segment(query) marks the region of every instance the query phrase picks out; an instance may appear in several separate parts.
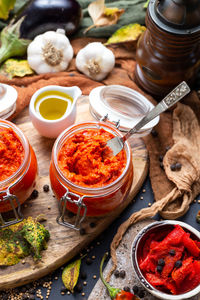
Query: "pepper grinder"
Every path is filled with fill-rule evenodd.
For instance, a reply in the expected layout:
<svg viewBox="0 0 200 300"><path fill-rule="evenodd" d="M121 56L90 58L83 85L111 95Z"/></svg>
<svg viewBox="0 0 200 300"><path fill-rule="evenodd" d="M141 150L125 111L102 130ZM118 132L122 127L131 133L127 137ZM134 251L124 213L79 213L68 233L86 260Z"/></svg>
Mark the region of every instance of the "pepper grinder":
<svg viewBox="0 0 200 300"><path fill-rule="evenodd" d="M192 87L194 83L196 75L200 67L200 0L150 0L147 10L146 17L146 30L141 37L138 43L136 54L135 80L143 89L157 99L164 97L171 90L182 81L185 81Z"/></svg>

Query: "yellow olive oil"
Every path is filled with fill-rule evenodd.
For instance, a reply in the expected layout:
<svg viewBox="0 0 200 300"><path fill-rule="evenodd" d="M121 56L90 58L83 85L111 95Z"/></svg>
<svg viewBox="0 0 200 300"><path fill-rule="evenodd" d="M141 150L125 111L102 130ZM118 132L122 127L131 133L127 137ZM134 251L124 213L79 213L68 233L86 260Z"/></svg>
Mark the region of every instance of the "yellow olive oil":
<svg viewBox="0 0 200 300"><path fill-rule="evenodd" d="M37 108L38 113L44 118L48 120L56 120L62 117L65 113L67 109L73 102L73 98L66 94L66 93L55 91L48 91L39 95L35 102L35 110ZM58 98L55 96L62 97L63 99ZM40 100L39 106L38 108L37 105ZM46 98L43 100L41 99Z"/></svg>
<svg viewBox="0 0 200 300"><path fill-rule="evenodd" d="M68 106L68 102L64 100L57 98L52 98L54 97L50 98L49 98L42 101L39 107L39 112L43 118L47 119L48 120L55 120L60 118L64 115L66 111Z"/></svg>

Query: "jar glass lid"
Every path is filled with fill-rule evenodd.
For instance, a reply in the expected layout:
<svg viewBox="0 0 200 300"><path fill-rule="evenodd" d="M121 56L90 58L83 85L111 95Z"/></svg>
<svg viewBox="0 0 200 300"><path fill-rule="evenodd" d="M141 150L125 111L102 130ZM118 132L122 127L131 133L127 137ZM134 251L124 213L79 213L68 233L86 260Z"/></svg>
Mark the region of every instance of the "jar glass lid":
<svg viewBox="0 0 200 300"><path fill-rule="evenodd" d="M119 130L124 131L128 131L136 125L154 106L148 99L138 92L134 90L124 86L118 85L112 85L108 86L98 87L92 90L89 96L90 110L93 116L98 120L102 119L102 118L107 116L109 122L113 123L113 125L119 124L118 125ZM147 124L135 135L139 136L143 136L148 134L151 130L159 121L159 116Z"/></svg>
<svg viewBox="0 0 200 300"><path fill-rule="evenodd" d="M12 115L15 112L16 108L16 102L18 94L15 88L6 84L0 84L0 118L5 119L6 119Z"/></svg>

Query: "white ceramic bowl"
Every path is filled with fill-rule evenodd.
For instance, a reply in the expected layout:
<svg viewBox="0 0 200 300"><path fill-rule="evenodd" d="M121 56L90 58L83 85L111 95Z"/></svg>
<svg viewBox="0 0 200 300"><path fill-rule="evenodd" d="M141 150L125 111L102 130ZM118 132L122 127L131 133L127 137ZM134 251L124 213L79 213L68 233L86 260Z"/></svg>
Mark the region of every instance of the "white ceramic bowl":
<svg viewBox="0 0 200 300"><path fill-rule="evenodd" d="M76 103L78 98L82 93L79 87L75 86L71 87L65 87L54 85L49 85L38 90L34 93L31 99L29 107L29 112L31 120L34 126L41 135L50 138L55 138L64 130L75 122L76 114ZM38 111L37 107L39 102L45 99L52 98L52 97L64 100L67 99L53 93L53 91L63 93L69 96L73 99L72 103L69 103L65 112L63 116L59 118L54 120L50 120L43 117ZM52 92L51 96L45 96L45 92ZM39 96L42 98L38 101ZM37 105L35 104L37 100Z"/></svg>
<svg viewBox="0 0 200 300"><path fill-rule="evenodd" d="M145 227L138 233L133 242L131 250L131 255L133 267L136 274L140 282L147 291L156 297L160 299L171 300L178 300L189 299L194 296L200 293L200 284L195 288L188 292L183 294L173 295L165 293L157 289L150 284L146 279L142 273L139 266L138 261L138 254L140 251L145 240L150 234L154 232L161 231L164 229L172 227L177 224L181 226L184 230L188 232L194 237L198 240L200 240L200 232L191 226L185 223L180 221L170 220L163 220L165 221L155 222L150 224Z"/></svg>

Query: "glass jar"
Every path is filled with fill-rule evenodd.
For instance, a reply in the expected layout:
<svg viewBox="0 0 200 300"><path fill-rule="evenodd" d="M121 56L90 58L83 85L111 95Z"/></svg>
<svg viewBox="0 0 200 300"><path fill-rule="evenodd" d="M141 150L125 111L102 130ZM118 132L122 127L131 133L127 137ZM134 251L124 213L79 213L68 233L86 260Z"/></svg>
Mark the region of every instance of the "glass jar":
<svg viewBox="0 0 200 300"><path fill-rule="evenodd" d="M80 186L67 179L60 170L58 163L58 154L65 141L82 130L98 129L101 128L115 136L123 137L121 133L118 129L111 125L103 122L94 122L86 122L74 125L67 129L57 138L52 151L52 158L50 166L50 178L51 186L58 200L62 200L63 196L68 199L66 206L69 210L76 214L80 211L80 215L84 214L83 208L86 208L87 212L87 216L97 216L104 215L112 211L120 205L126 198L131 188L133 177L133 172L131 148L127 142L125 143L124 148L126 155L126 165L121 175L114 181L107 185L101 186L103 187L93 188ZM80 207L81 202L83 205L80 210Z"/></svg>
<svg viewBox="0 0 200 300"><path fill-rule="evenodd" d="M16 134L18 138L21 143L24 150L24 157L22 162L20 166L11 176L0 182L0 213L6 212L12 210L16 207L24 202L30 195L35 185L37 172L37 162L35 154L27 139L21 130L15 125L9 121L0 119L0 129L3 128L12 129L15 134Z"/></svg>

